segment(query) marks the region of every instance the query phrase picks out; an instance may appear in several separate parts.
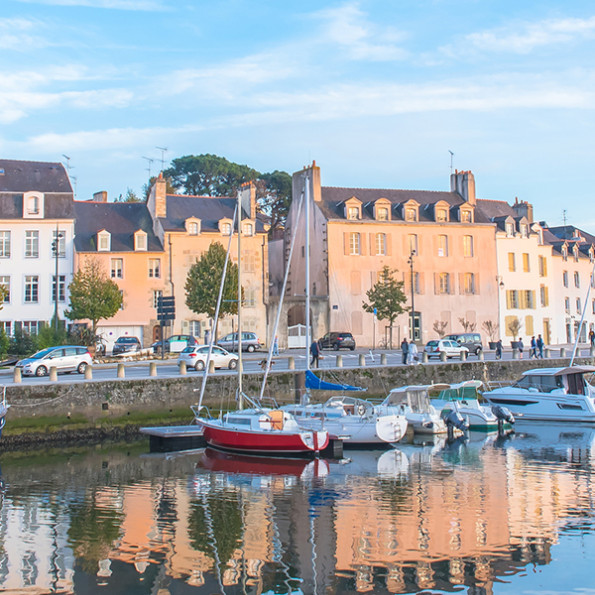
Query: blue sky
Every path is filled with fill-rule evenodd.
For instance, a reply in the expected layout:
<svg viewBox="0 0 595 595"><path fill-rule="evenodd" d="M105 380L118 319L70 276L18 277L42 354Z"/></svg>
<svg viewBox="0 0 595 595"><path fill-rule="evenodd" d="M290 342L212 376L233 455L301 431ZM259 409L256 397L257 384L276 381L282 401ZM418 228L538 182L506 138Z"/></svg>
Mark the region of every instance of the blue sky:
<svg viewBox="0 0 595 595"><path fill-rule="evenodd" d="M586 1L430 0L369 0L338 2L302 0L3 0L0 16L0 157L19 159L69 162L79 199L89 199L95 191L107 190L111 200L130 188L139 194L149 176L178 156L211 152L262 171L280 169L292 173L314 159L321 167L323 185L434 190L448 190L452 151L454 168L474 171L479 198L514 201L515 197L534 203L536 218L557 226L566 220L595 233L595 212L590 208L595 191L595 61L595 4Z"/></svg>

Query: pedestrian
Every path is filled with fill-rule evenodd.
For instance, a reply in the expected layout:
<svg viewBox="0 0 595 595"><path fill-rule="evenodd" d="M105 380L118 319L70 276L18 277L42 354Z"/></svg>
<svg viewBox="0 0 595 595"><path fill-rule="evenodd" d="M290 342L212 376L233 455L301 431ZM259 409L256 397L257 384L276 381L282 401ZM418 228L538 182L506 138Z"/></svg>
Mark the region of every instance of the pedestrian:
<svg viewBox="0 0 595 595"><path fill-rule="evenodd" d="M535 336L532 336L530 343L530 358L537 358L537 346Z"/></svg>
<svg viewBox="0 0 595 595"><path fill-rule="evenodd" d="M523 357L524 344L523 343L522 338L519 338L518 345L519 359L522 359Z"/></svg>
<svg viewBox="0 0 595 595"><path fill-rule="evenodd" d="M536 345L538 350L538 357L543 360L544 354L543 356L544 342L542 337L540 333L536 341Z"/></svg>
<svg viewBox="0 0 595 595"><path fill-rule="evenodd" d="M318 341L314 340L311 345L310 347L311 359L310 365L315 367L319 367L320 348L319 345Z"/></svg>
<svg viewBox="0 0 595 595"><path fill-rule="evenodd" d="M275 336L274 340L273 349L273 356L278 356L279 354L278 336Z"/></svg>
<svg viewBox="0 0 595 595"><path fill-rule="evenodd" d="M210 330L208 329L206 329L204 333L204 344L207 345L209 344L210 340Z"/></svg>
<svg viewBox="0 0 595 595"><path fill-rule="evenodd" d="M408 356L409 348L409 344L406 337L402 341L401 345L402 355L402 364L406 365Z"/></svg>
<svg viewBox="0 0 595 595"><path fill-rule="evenodd" d="M589 338L591 347L595 347L595 332L592 328L589 332Z"/></svg>
<svg viewBox="0 0 595 595"><path fill-rule="evenodd" d="M502 352L503 348L502 341L500 338L496 344L495 356L497 360L502 358Z"/></svg>
<svg viewBox="0 0 595 595"><path fill-rule="evenodd" d="M409 343L408 350L408 363L412 365L418 365L419 363L419 357L418 350L416 345L413 341Z"/></svg>

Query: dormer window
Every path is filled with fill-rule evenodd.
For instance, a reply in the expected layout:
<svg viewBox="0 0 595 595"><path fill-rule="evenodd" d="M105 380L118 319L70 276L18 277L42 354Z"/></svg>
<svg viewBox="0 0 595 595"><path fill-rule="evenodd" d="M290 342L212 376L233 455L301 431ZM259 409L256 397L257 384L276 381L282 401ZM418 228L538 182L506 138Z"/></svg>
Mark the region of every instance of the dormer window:
<svg viewBox="0 0 595 595"><path fill-rule="evenodd" d="M403 205L403 217L405 221L412 222L418 221L419 217L419 204L414 200L412 199L408 201Z"/></svg>
<svg viewBox="0 0 595 595"><path fill-rule="evenodd" d="M473 211L469 209L461 209L460 212L460 221L466 223L472 223L473 221Z"/></svg>
<svg viewBox="0 0 595 595"><path fill-rule="evenodd" d="M382 221L387 221L389 217L389 209L386 207L379 207L377 210L377 220Z"/></svg>
<svg viewBox="0 0 595 595"><path fill-rule="evenodd" d="M147 235L145 231L139 230L134 235L134 251L147 251Z"/></svg>
<svg viewBox="0 0 595 595"><path fill-rule="evenodd" d="M196 218L188 218L185 223L186 230L189 235L198 235L201 230L201 221Z"/></svg>
<svg viewBox="0 0 595 595"><path fill-rule="evenodd" d="M563 260L566 261L567 261L568 255L568 249L566 245L563 245L561 251Z"/></svg>
<svg viewBox="0 0 595 595"><path fill-rule="evenodd" d="M579 258L579 250L577 245L575 244L573 247L573 251L574 261L577 262L578 262Z"/></svg>
<svg viewBox="0 0 595 595"><path fill-rule="evenodd" d="M111 234L105 230L101 230L97 235L97 247L98 251L111 251Z"/></svg>
<svg viewBox="0 0 595 595"><path fill-rule="evenodd" d="M447 209L443 208L439 208L437 209L436 210L436 221L439 222L444 222L448 221L448 214Z"/></svg>
<svg viewBox="0 0 595 595"><path fill-rule="evenodd" d="M23 218L43 218L43 194L36 192L28 192L23 195Z"/></svg>
<svg viewBox="0 0 595 595"><path fill-rule="evenodd" d="M507 222L505 225L506 234L508 237L512 237L514 234L514 224L511 222Z"/></svg>
<svg viewBox="0 0 595 595"><path fill-rule="evenodd" d="M520 228L521 237L526 238L528 237L528 228L527 224L522 224L521 223Z"/></svg>
<svg viewBox="0 0 595 595"><path fill-rule="evenodd" d="M349 207L348 209L347 218L351 220L354 220L359 219L359 208L355 207Z"/></svg>
<svg viewBox="0 0 595 595"><path fill-rule="evenodd" d="M221 234L225 236L228 236L232 234L232 224L231 220L227 219L226 219L219 221L219 229Z"/></svg>
<svg viewBox="0 0 595 595"><path fill-rule="evenodd" d="M254 234L254 227L253 223L249 222L247 222L243 224L243 235L246 236L253 236Z"/></svg>
<svg viewBox="0 0 595 595"><path fill-rule="evenodd" d="M358 220L362 218L362 211L361 213L362 203L357 197L353 196L346 200L344 204L344 216L349 220Z"/></svg>
<svg viewBox="0 0 595 595"><path fill-rule="evenodd" d="M374 206L374 218L378 221L387 221L391 219L391 203L385 198L380 198L375 201Z"/></svg>

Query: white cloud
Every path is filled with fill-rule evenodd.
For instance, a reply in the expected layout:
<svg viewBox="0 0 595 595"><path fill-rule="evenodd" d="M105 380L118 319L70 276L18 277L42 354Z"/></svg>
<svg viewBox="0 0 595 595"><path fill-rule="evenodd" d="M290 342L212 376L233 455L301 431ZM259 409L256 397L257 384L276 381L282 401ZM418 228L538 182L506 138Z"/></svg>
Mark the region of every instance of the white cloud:
<svg viewBox="0 0 595 595"><path fill-rule="evenodd" d="M139 11L159 11L168 10L161 0L18 0L19 2L31 4L38 4L54 6L62 6L73 7L75 6L107 9Z"/></svg>

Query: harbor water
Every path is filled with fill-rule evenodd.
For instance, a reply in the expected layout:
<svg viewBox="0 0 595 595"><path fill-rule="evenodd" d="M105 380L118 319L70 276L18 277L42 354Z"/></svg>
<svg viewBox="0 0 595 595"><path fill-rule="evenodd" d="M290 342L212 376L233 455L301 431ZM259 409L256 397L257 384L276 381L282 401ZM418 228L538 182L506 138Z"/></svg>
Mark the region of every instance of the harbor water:
<svg viewBox="0 0 595 595"><path fill-rule="evenodd" d="M474 434L449 444L444 440L401 444L392 450L345 451L343 460L264 459L227 455L209 449L167 454L149 454L147 442L40 452L1 453L0 592L7 593L148 594L235 593L381 593L558 594L595 592L592 573L595 562L593 466L595 462L595 429L527 423L508 436Z"/></svg>

